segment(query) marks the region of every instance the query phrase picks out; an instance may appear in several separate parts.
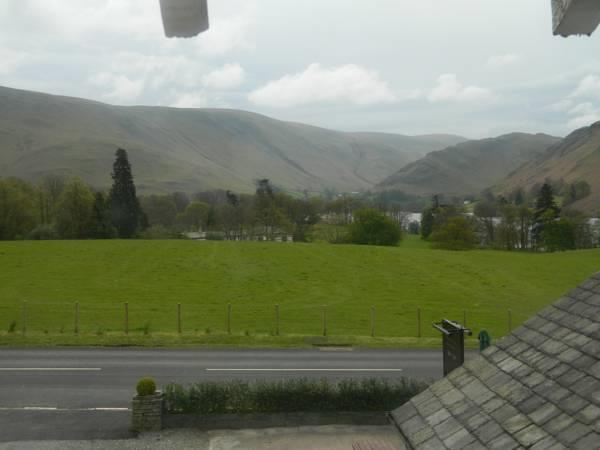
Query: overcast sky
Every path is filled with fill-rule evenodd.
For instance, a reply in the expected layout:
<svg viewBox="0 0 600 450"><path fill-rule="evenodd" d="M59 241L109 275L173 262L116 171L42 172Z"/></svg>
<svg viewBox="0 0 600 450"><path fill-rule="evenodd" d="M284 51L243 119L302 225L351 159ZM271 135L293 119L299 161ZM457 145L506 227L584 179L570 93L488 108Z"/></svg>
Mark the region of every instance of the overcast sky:
<svg viewBox="0 0 600 450"><path fill-rule="evenodd" d="M183 107L220 107L250 110L278 118L343 130L380 131L408 134L453 133L473 137L493 136L512 131L542 132L561 135L600 119L600 29L591 37L552 37L550 0L213 0L209 0L211 30L195 39L172 40L164 38L158 0L0 0L0 85L93 99L120 105L157 105Z"/></svg>

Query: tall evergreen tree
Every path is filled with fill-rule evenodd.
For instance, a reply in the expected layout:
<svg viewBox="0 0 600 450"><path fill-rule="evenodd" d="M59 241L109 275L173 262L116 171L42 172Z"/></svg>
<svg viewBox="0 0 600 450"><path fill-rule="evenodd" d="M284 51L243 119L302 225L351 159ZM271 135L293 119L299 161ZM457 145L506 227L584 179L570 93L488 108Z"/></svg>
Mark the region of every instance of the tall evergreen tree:
<svg viewBox="0 0 600 450"><path fill-rule="evenodd" d="M532 235L533 241L538 248L542 243L542 236L545 225L552 222L560 216L560 209L557 205L554 199L554 195L552 187L548 183L544 183L539 192L536 202L536 206L533 218Z"/></svg>
<svg viewBox="0 0 600 450"><path fill-rule="evenodd" d="M137 196L131 168L126 151L119 148L116 153L116 159L113 165L113 170L112 174L113 184L110 193L109 200L112 223L116 230L120 238L132 238L140 228L143 215Z"/></svg>

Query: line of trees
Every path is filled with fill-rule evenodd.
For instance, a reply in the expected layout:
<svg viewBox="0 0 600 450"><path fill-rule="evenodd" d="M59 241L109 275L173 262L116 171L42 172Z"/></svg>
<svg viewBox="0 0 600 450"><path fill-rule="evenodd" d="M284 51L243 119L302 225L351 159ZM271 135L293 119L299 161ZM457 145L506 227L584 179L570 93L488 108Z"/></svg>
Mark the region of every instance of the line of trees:
<svg viewBox="0 0 600 450"><path fill-rule="evenodd" d="M466 213L464 206L442 204L437 196L433 198L432 205L423 211L421 234L423 238L432 242L437 247L451 249L467 249L482 247L512 250L554 251L596 247L600 245L600 229L591 223L588 216L575 210L559 207L556 201L553 188L548 182L540 187L534 200L529 204L520 189L508 199L502 196L496 197L484 192L484 198L475 204L472 214ZM569 186L569 191L579 189L588 190L578 182Z"/></svg>
<svg viewBox="0 0 600 450"><path fill-rule="evenodd" d="M109 191L96 190L78 178L67 178L55 175L46 176L36 185L17 179L0 179L0 240L31 239L76 239L145 238L179 238L184 232L203 231L209 239L243 240L256 238L271 240L283 236L292 236L295 241L327 240L331 242L353 242L362 244L395 245L401 237L399 225L387 215L373 209L373 203L350 196L339 196L329 200L322 197L293 196L276 189L267 179L257 180L255 194L238 194L223 190L199 192L191 196L181 192L138 196L126 150L118 148L112 170L112 185Z"/></svg>
<svg viewBox="0 0 600 450"><path fill-rule="evenodd" d="M45 177L37 186L15 178L0 180L0 240L25 239L50 239L125 238L135 237L144 224L144 217L137 196L126 151L120 148L117 152L112 174L113 184L109 192L95 191L79 178L66 179L60 176L52 175Z"/></svg>

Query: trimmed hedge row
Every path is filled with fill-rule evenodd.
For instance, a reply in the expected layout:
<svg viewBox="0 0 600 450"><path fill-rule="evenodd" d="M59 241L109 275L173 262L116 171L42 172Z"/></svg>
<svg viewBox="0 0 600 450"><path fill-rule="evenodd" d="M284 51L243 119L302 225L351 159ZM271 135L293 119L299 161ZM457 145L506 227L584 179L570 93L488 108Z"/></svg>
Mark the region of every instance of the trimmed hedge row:
<svg viewBox="0 0 600 450"><path fill-rule="evenodd" d="M172 414L183 413L206 414L241 413L312 412L335 411L389 411L401 405L415 395L427 388L427 383L404 378L393 381L377 379L354 380L350 379L331 382L327 380L299 379L248 382L240 381L229 381L196 383L185 386L174 384L167 385L164 390L164 398L167 412Z"/></svg>

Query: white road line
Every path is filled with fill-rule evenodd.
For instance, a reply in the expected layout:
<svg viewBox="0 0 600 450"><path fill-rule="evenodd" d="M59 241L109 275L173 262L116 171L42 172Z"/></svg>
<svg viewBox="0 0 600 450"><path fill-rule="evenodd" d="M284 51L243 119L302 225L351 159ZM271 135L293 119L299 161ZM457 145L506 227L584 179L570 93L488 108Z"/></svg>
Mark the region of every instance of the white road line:
<svg viewBox="0 0 600 450"><path fill-rule="evenodd" d="M101 371L101 368L69 368L47 367L46 368L40 367L32 367L28 368L20 367L0 367L0 372L5 371L5 372L16 371L58 371L62 372L67 371Z"/></svg>
<svg viewBox="0 0 600 450"><path fill-rule="evenodd" d="M47 407L30 406L28 407L0 407L0 411L77 411L75 412L82 411L130 411L130 409L125 407L113 407L115 408L108 407L86 408L69 408Z"/></svg>
<svg viewBox="0 0 600 450"><path fill-rule="evenodd" d="M241 371L254 372L400 372L404 369L394 368L373 368L369 369L363 368L206 368L205 371L210 371L237 372Z"/></svg>

